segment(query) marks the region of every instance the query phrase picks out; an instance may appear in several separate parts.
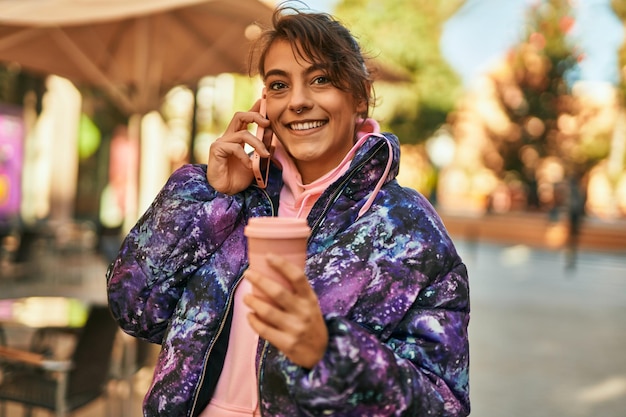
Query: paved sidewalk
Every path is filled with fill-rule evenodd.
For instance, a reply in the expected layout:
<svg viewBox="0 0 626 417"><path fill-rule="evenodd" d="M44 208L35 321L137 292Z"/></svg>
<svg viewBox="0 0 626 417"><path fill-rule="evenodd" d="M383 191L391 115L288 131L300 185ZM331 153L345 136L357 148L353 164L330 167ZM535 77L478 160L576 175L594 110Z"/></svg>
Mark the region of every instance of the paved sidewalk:
<svg viewBox="0 0 626 417"><path fill-rule="evenodd" d="M626 256L603 253L581 252L575 269L566 269L563 252L538 251L524 246L469 245L460 242L458 246L469 267L472 310L470 329L471 357L471 394L474 417L625 417L626 411Z"/></svg>

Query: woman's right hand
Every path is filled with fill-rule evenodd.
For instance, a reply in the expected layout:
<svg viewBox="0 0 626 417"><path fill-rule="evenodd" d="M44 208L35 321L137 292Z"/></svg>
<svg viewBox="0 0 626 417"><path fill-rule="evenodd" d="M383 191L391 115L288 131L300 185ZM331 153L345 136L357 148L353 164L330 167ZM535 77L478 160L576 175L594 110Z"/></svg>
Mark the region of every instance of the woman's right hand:
<svg viewBox="0 0 626 417"><path fill-rule="evenodd" d="M256 123L265 128L269 128L270 122L259 113L260 107L260 100L247 112L236 112L224 134L211 145L208 158L207 179L210 185L217 191L227 194L232 195L244 190L249 186L254 178L251 159L244 149L245 143L251 146L263 157L269 157L269 150L266 149L261 140L257 139L255 135L248 131L248 124Z"/></svg>

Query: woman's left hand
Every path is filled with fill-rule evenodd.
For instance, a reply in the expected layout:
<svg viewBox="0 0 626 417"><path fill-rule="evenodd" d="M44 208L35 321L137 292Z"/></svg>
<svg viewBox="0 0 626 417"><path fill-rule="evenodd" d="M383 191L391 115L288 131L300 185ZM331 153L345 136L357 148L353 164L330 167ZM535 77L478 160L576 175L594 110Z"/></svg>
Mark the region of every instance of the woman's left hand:
<svg viewBox="0 0 626 417"><path fill-rule="evenodd" d="M251 270L246 271L246 279L253 285L253 291L244 297L244 302L252 311L248 317L250 325L258 334L284 353L292 362L307 369L313 368L324 355L328 344L328 331L320 309L318 299L302 270L281 256L272 254L267 256L268 263L280 272L290 282L292 290L269 278ZM261 292L261 296L254 295Z"/></svg>

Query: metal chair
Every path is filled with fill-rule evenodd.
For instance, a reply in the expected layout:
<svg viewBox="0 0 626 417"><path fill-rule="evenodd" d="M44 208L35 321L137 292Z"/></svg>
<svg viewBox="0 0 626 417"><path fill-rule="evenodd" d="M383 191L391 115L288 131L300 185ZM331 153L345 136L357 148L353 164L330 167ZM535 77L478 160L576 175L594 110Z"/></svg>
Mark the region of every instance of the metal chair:
<svg viewBox="0 0 626 417"><path fill-rule="evenodd" d="M22 404L26 415L30 415L33 408L41 408L54 412L57 417L65 417L75 410L88 404L106 394L106 388L109 375L111 356L118 328L107 306L92 306L85 325L78 336L74 350L69 360L60 360L48 359L43 354L0 346L0 360L21 363L29 366L23 366L7 375L0 384L0 401L9 401Z"/></svg>

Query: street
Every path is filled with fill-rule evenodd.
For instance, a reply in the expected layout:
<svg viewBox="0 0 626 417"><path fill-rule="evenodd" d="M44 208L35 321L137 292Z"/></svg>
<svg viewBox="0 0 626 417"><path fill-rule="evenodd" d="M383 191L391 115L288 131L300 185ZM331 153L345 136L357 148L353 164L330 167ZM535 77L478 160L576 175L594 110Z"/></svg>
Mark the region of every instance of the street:
<svg viewBox="0 0 626 417"><path fill-rule="evenodd" d="M564 255L558 251L538 251L522 246L471 245L460 242L458 247L469 268L472 311L470 327L472 417L624 417L626 409L626 253L614 254L585 252L580 254L575 269L566 269Z"/></svg>

